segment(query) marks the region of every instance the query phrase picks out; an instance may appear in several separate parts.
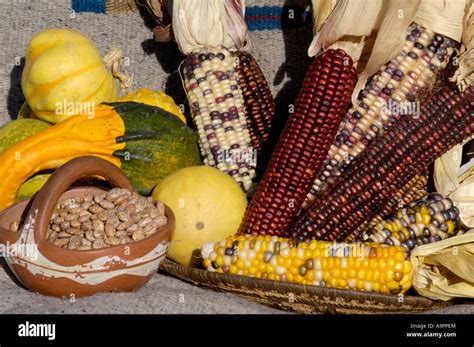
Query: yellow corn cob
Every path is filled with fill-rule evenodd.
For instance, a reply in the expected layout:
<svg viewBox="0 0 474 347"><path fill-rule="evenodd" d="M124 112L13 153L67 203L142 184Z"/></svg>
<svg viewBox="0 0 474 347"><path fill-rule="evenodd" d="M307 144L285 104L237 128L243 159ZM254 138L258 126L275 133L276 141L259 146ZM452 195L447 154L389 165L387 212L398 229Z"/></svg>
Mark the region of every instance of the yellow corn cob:
<svg viewBox="0 0 474 347"><path fill-rule="evenodd" d="M296 245L291 240L270 235L262 236L241 235L229 237L221 242L205 244L201 249L204 267L210 271L233 274L326 287L397 294L406 292L412 286L412 263L405 258L405 251L403 247L381 245L374 243L334 243L322 241L313 241Z"/></svg>

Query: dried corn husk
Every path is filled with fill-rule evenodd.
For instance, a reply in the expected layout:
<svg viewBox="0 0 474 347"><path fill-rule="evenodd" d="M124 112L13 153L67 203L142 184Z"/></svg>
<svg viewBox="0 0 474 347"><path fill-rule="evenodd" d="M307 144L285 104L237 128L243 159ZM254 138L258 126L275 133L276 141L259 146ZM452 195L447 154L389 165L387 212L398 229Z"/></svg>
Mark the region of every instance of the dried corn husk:
<svg viewBox="0 0 474 347"><path fill-rule="evenodd" d="M245 0L173 0L172 5L172 21L173 31L180 50L183 54L188 55L194 51L206 48L223 46L232 51L250 49L250 40L247 27L244 20Z"/></svg>
<svg viewBox="0 0 474 347"><path fill-rule="evenodd" d="M419 294L435 300L441 300L446 301L456 297L474 298L474 229L470 232L430 244L417 247L411 255L411 260L413 264L413 286Z"/></svg>
<svg viewBox="0 0 474 347"><path fill-rule="evenodd" d="M463 225L469 228L474 228L474 162L472 161L461 167L463 149L467 146L457 145L440 158L435 161L434 170L434 178L435 186L438 192L451 199L460 212L460 218Z"/></svg>
<svg viewBox="0 0 474 347"><path fill-rule="evenodd" d="M434 32L441 34L459 42L461 41L461 39L463 28L463 20L467 3L471 2L471 0L457 0L453 1L441 0L422 0L414 19L416 23Z"/></svg>
<svg viewBox="0 0 474 347"><path fill-rule="evenodd" d="M313 20L313 34L316 35L321 28L332 11L336 5L338 0L312 0Z"/></svg>
<svg viewBox="0 0 474 347"><path fill-rule="evenodd" d="M470 85L474 84L474 4L472 0L466 7L463 25L462 41L463 45L457 59L458 67L450 81L455 82L460 90L463 91Z"/></svg>
<svg viewBox="0 0 474 347"><path fill-rule="evenodd" d="M404 41L407 28L413 21L433 31L451 38L460 42L462 32L463 20L467 6L471 4L473 0L458 0L454 1L440 0L393 0L389 1L377 0L366 1L350 0L339 0L322 27L318 30L320 22L316 21L316 34L308 50L310 56L317 55L322 49L333 48L343 48L353 58L359 73L359 79L353 94L354 103L360 90L364 87L368 77L377 71L387 62L398 54Z"/></svg>

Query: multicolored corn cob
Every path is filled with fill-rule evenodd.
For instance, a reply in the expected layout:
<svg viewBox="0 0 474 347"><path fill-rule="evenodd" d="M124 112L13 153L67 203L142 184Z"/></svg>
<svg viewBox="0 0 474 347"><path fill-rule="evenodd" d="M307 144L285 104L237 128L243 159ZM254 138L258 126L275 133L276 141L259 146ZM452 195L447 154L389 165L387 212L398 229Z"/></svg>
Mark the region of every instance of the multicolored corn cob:
<svg viewBox="0 0 474 347"><path fill-rule="evenodd" d="M251 190L255 176L256 159L247 126L246 113L242 92L239 86L239 77L237 71L237 61L228 50L222 48L202 51L189 55L184 62L183 81L191 109L191 113L199 135L199 144L203 158L204 164L215 167L228 174L241 185L245 192Z"/></svg>
<svg viewBox="0 0 474 347"><path fill-rule="evenodd" d="M461 93L455 89L446 88L433 96L421 107L421 113L419 117L400 116L398 120L389 126L384 134L377 137L339 178L333 188L320 195L300 216L298 220L292 227L291 236L298 240L316 239L344 241L366 221L372 218L395 196L396 192L414 177L425 169L429 164L456 144L471 136L474 131L474 85Z"/></svg>
<svg viewBox="0 0 474 347"><path fill-rule="evenodd" d="M378 224L373 228L368 229L364 234L359 237L359 240L363 242L375 242L392 246L403 246L408 253L412 251L416 246L436 242L449 237L454 236L458 233L460 224L459 211L453 204L449 198L445 198L439 194L430 194L420 200L411 203L408 208L401 209L395 214Z"/></svg>
<svg viewBox="0 0 474 347"><path fill-rule="evenodd" d="M407 258L403 247L381 245L374 243L343 243L339 244L321 241L313 241L296 245L291 240L277 237L244 235L230 237L220 242L204 245L201 250L204 267L210 271L225 273L325 287L397 294L406 292L412 286L412 264Z"/></svg>
<svg viewBox="0 0 474 347"><path fill-rule="evenodd" d="M423 174L417 175L395 194L394 198L389 201L378 214L371 219L366 221L358 227L354 233L348 237L346 241L353 241L353 237L350 236L360 235L367 230L374 227L388 217L398 209L407 206L414 201L418 200L425 196L427 193L426 187L428 182L428 170Z"/></svg>
<svg viewBox="0 0 474 347"><path fill-rule="evenodd" d="M417 96L422 89L434 81L438 71L445 68L453 52L454 41L414 24L409 28L405 43L399 55L393 59L375 75L360 94L358 104L352 106L346 115L324 163L304 204L306 207L319 194L333 184L336 179L376 136L384 132L389 124L393 119L391 113L401 110L408 113L412 110L408 107L416 107Z"/></svg>
<svg viewBox="0 0 474 347"><path fill-rule="evenodd" d="M251 202L240 229L240 233L255 234L267 234L281 236L286 236L288 227L293 221L300 210L304 200L335 136L341 120L349 106L351 94L356 81L356 72L351 58L342 50L328 50L316 58L305 78L302 88L296 101L295 112L290 116L273 153L266 171Z"/></svg>
<svg viewBox="0 0 474 347"><path fill-rule="evenodd" d="M236 54L239 62L237 69L239 76L239 83L245 102L247 125L252 143L253 148L259 153L263 149L267 147L273 119L275 112L275 101L273 97L268 83L263 73L255 59L248 53L238 51Z"/></svg>

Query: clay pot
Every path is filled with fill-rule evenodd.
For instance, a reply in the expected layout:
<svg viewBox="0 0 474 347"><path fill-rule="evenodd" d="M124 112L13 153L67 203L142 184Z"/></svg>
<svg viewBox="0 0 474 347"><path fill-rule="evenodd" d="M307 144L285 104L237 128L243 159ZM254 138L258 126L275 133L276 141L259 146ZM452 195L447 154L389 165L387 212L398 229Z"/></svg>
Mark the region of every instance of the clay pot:
<svg viewBox="0 0 474 347"><path fill-rule="evenodd" d="M112 186L133 190L133 186L120 169L105 160L94 157L80 157L70 161L58 169L54 173L32 201L28 200L13 205L0 213L0 242L18 254L4 257L12 271L25 287L42 294L61 297L70 296L78 297L91 295L98 292L123 292L136 290L142 286L156 273L168 250L175 225L175 218L168 206L165 213L169 222L152 236L143 240L96 250L78 251L63 249L46 240L48 225L57 202L66 198L83 196L87 193L99 194L103 189L91 187L74 188L66 191L76 180L94 175L104 177ZM20 220L22 216L26 217L18 232L7 231L12 222Z"/></svg>

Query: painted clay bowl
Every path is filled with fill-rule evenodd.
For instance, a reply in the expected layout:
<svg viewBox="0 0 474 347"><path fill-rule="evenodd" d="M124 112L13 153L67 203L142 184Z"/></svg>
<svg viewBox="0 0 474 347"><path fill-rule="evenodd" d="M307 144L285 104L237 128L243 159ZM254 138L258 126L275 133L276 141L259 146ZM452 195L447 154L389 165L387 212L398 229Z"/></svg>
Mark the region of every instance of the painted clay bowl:
<svg viewBox="0 0 474 347"><path fill-rule="evenodd" d="M61 297L78 297L91 295L98 292L124 292L136 290L145 284L157 270L166 256L175 226L175 219L171 210L167 207L165 213L168 219L167 224L150 237L140 241L95 250L77 251L60 248L46 240L48 225L53 211L58 201L72 197L80 197L88 193L96 194L104 191L100 188L82 187L67 190L76 181L93 175L105 178L111 186L133 190L133 186L120 169L105 160L95 157L81 157L72 160L56 170L34 199L20 202L0 212L0 243L4 244L9 251L4 258L11 270L24 286L31 290L42 294ZM24 216L24 220L18 232L7 231L12 222L20 220Z"/></svg>

